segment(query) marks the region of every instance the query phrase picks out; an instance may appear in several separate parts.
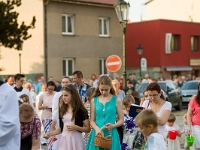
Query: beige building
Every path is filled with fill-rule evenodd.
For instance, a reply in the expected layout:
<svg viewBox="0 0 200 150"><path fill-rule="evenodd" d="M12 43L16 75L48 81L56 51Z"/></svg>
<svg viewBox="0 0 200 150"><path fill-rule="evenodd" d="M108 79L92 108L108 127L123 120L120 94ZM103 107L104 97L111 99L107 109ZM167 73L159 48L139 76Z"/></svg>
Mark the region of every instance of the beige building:
<svg viewBox="0 0 200 150"><path fill-rule="evenodd" d="M146 12L143 20L147 20L164 19L175 20L180 21L199 22L200 22L200 11L199 7L200 5L200 1L196 0L149 0L149 1L145 3Z"/></svg>
<svg viewBox="0 0 200 150"><path fill-rule="evenodd" d="M33 37L30 39L24 42L22 57L22 73L27 74L44 74L48 76L52 76L57 80L61 79L62 76L71 75L74 70L82 70L85 79L90 78L90 74L105 74L109 73L105 66L105 60L110 55L117 55L122 57L122 30L118 21L113 5L118 0L111 0L108 2L104 0L51 0L44 2L40 0L36 0L33 2L30 0L22 0L22 5L19 10L20 14L20 20L31 20L31 16L36 15L36 28L30 31ZM3 57L0 61L1 66L4 66L5 70L1 72L1 75L15 74L15 73L19 72L19 57L17 51L15 50L1 48ZM122 76L122 68L116 73Z"/></svg>
<svg viewBox="0 0 200 150"><path fill-rule="evenodd" d="M36 20L35 29L30 29L29 32L32 36L31 38L23 42L23 45L21 57L21 67L22 73L26 74L28 78L33 78L38 74L43 74L44 72L44 29L43 2L40 0L22 0L22 3L20 7L15 8L15 10L20 13L19 14L18 20L19 24L24 21L26 25L28 25L32 22L32 17L35 16ZM0 59L0 67L2 67L6 70L0 72L0 76L4 76L7 77L7 75L19 73L19 54L17 50L8 48L2 46L0 47L1 51L2 59Z"/></svg>
<svg viewBox="0 0 200 150"><path fill-rule="evenodd" d="M111 0L108 2L101 0L89 0L65 1L51 0L46 6L46 23L47 31L46 29L47 37L46 45L47 57L47 74L57 78L67 75L71 75L73 71L77 70L81 70L84 74L84 78L90 78L91 74L95 73L96 74L108 74L107 70L105 66L105 62L106 58L110 55L115 55L122 56L122 30L118 21L113 5L115 0ZM122 69L117 73L122 75Z"/></svg>

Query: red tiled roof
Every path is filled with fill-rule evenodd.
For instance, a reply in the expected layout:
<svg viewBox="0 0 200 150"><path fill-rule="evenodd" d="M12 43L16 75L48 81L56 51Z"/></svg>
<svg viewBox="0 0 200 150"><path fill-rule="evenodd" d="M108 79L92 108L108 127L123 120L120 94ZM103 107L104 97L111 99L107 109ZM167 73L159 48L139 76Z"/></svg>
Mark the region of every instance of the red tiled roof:
<svg viewBox="0 0 200 150"><path fill-rule="evenodd" d="M119 0L74 0L78 2L78 1L82 2L86 2L87 4L87 2L91 3L104 4L113 5L114 4Z"/></svg>

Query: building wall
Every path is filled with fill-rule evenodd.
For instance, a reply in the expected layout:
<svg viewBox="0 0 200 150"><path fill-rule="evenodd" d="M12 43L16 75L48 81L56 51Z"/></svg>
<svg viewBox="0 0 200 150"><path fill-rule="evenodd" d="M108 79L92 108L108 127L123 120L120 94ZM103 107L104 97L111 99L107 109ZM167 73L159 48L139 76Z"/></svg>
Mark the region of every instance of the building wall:
<svg viewBox="0 0 200 150"><path fill-rule="evenodd" d="M66 58L75 58L75 70L80 70L84 73L84 78L90 78L91 74L95 73L95 74L99 73L99 58L106 58L110 55L115 55L122 56L122 30L118 21L115 11L113 7L109 8L99 7L94 6L63 3L50 2L47 6L47 31L48 35L47 39L48 59L48 75L53 77L59 80L63 75L62 64L62 60ZM75 14L75 35L62 35L62 14ZM99 17L110 17L110 37L99 37ZM117 73L122 76L122 68Z"/></svg>
<svg viewBox="0 0 200 150"><path fill-rule="evenodd" d="M44 34L43 25L43 1L38 0L34 1L30 0L22 0L22 4L19 8L15 8L16 11L19 12L19 16L18 21L20 25L23 20L27 26L28 25L32 22L32 17L34 16L36 17L36 21L35 28L28 31L32 36L31 38L25 41L24 41L21 58L21 65L22 73L27 74L39 74L44 73L44 39L43 32ZM0 72L0 75L4 75L13 74L19 73L19 55L17 50L8 48L3 48L5 47L1 46L1 53L3 58L0 61L0 67L4 67L5 69L4 71Z"/></svg>
<svg viewBox="0 0 200 150"><path fill-rule="evenodd" d="M191 36L199 36L199 40L200 38L200 24L198 23L182 22L178 21L162 20L154 20L152 21L146 21L138 23L134 23L128 24L127 30L126 41L126 47L127 51L126 62L129 69L139 67L139 56L137 52L137 48L138 44L142 45L144 50L142 56L147 59L147 65L148 69L147 72L159 72L163 74L169 79L170 72L166 73L165 67L170 66L190 66L190 59L193 58L200 59L200 49L194 53L190 49L190 40ZM177 51L175 51L170 54L165 54L165 37L166 33L176 34L180 35L180 43L179 41L180 49ZM160 70L152 71L151 67L160 67ZM194 71L195 69L200 72L200 68L194 67L192 66ZM197 43L200 45L200 39Z"/></svg>
<svg viewBox="0 0 200 150"><path fill-rule="evenodd" d="M196 22L200 22L200 15L199 17L200 10L198 6L200 5L200 1L196 0L157 0L153 0L153 1L146 4L146 13L145 20L165 19L184 21L187 21L192 22L190 21Z"/></svg>

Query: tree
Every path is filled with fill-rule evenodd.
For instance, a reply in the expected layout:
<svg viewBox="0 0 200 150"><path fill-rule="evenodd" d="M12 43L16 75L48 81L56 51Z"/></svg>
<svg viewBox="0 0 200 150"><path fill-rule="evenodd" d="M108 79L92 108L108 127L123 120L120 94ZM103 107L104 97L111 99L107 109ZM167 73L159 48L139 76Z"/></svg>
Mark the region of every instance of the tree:
<svg viewBox="0 0 200 150"><path fill-rule="evenodd" d="M1 46L17 49L17 50L20 48L21 44L20 40L21 41L26 40L31 37L31 35L27 33L29 29L33 29L35 26L36 19L34 15L33 17L30 25L27 26L23 21L19 26L17 18L18 20L19 13L15 11L14 10L14 6L19 7L21 4L21 0L7 0L6 2L2 1L0 3L0 46L3 45Z"/></svg>

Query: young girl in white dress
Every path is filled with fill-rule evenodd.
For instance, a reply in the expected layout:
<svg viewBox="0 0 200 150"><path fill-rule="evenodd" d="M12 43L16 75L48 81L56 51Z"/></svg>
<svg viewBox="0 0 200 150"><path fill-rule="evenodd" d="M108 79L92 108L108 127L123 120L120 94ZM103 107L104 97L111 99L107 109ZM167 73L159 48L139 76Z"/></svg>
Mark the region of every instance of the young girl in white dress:
<svg viewBox="0 0 200 150"><path fill-rule="evenodd" d="M178 138L178 136L181 137L181 133L180 128L179 126L175 124L176 116L172 113L171 113L166 126L166 130L167 146L167 150L180 150L180 144ZM170 139L170 131L177 132L176 138L174 139Z"/></svg>

